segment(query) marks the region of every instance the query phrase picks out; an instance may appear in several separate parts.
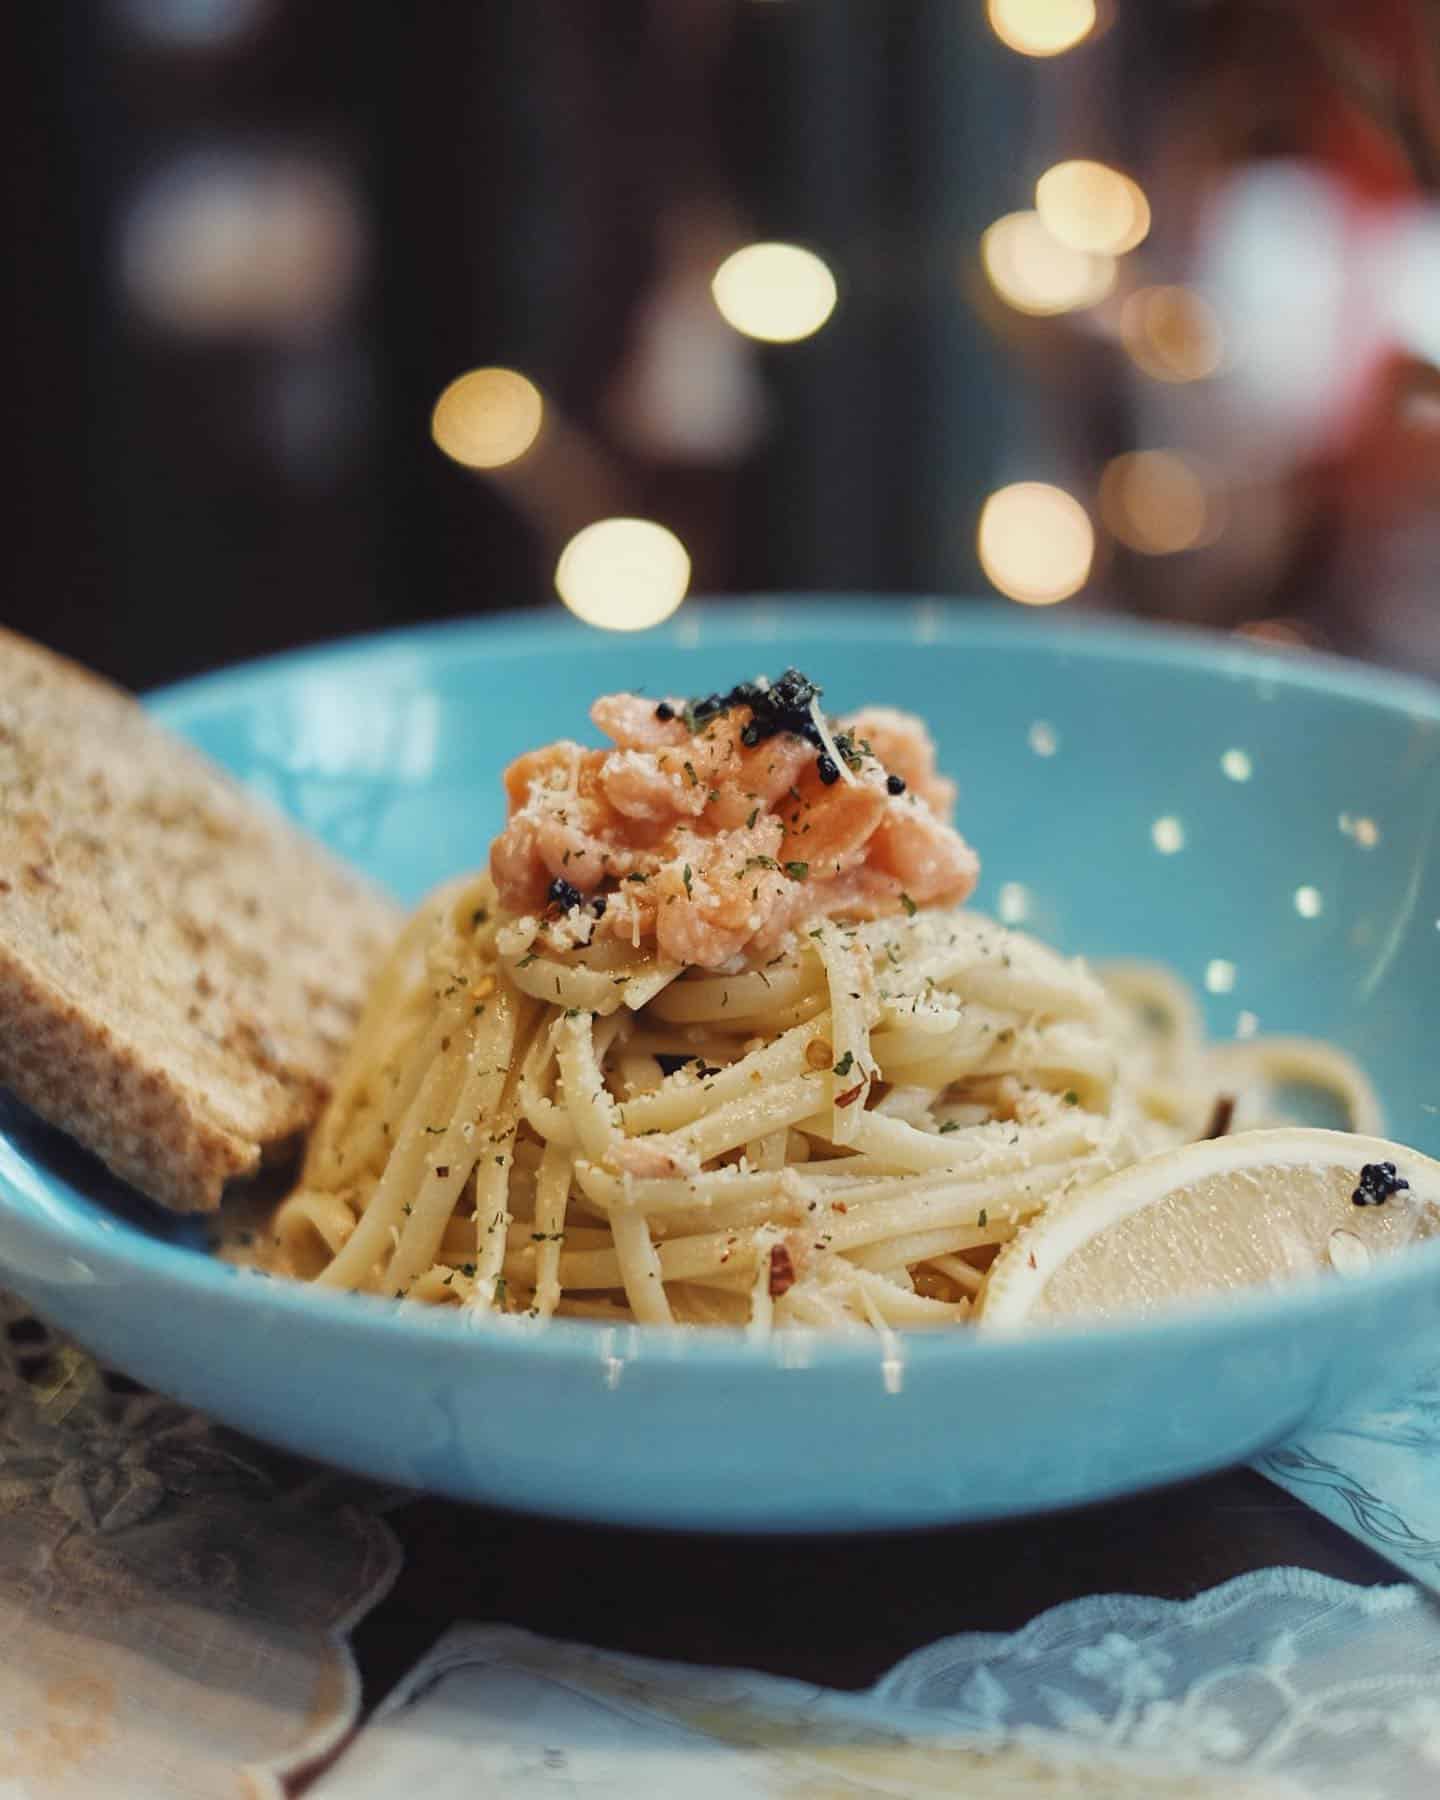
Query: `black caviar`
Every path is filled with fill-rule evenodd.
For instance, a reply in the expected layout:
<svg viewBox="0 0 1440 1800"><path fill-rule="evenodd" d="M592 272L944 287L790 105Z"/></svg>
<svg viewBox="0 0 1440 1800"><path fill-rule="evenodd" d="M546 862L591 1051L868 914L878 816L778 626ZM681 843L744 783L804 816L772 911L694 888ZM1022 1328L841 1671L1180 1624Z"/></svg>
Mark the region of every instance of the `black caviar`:
<svg viewBox="0 0 1440 1800"><path fill-rule="evenodd" d="M742 732L742 741L748 745L757 744L783 732L794 734L818 746L821 738L812 715L812 705L819 700L823 690L794 667L787 669L774 683L746 682L739 683L716 709L721 710L724 706L742 704L751 707L752 718Z"/></svg>
<svg viewBox="0 0 1440 1800"><path fill-rule="evenodd" d="M1359 1184L1352 1194L1352 1202L1358 1206L1382 1205L1400 1192L1408 1190L1410 1185L1405 1178L1398 1176L1395 1163L1388 1161L1361 1166Z"/></svg>
<svg viewBox="0 0 1440 1800"><path fill-rule="evenodd" d="M547 901L557 906L564 912L581 905L583 901L583 895L573 884L563 877L557 876L552 880L547 891Z"/></svg>
<svg viewBox="0 0 1440 1800"><path fill-rule="evenodd" d="M817 748L817 774L827 787L840 779L840 770L823 739L813 712L824 690L793 666L772 682L762 678L738 683L726 693L715 692L687 700L678 710L669 702L660 702L655 709L655 717L665 723L679 716L692 735L734 707L746 706L752 715L741 731L741 744L750 749L782 733L797 736ZM833 751L850 769L858 769L870 747L844 731L832 734ZM886 784L893 796L905 791L904 779L892 775Z"/></svg>
<svg viewBox="0 0 1440 1800"><path fill-rule="evenodd" d="M903 794L906 790L906 782L901 776L891 773L886 777L886 786L888 794L895 796Z"/></svg>
<svg viewBox="0 0 1440 1800"><path fill-rule="evenodd" d="M726 693L717 692L687 700L679 711L688 729L695 732L732 708L743 705L750 709L752 716L741 736L749 747L785 731L818 743L818 735L810 712L811 704L820 698L822 689L793 667L772 682L761 679L739 682ZM663 722L677 717L677 710L668 702L660 702L654 715Z"/></svg>

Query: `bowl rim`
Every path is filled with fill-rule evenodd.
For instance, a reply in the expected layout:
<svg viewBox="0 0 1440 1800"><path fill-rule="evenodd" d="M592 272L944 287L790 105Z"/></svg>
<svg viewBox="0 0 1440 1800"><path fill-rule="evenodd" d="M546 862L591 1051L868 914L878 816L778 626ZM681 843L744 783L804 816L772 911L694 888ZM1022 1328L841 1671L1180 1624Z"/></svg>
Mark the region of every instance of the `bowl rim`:
<svg viewBox="0 0 1440 1800"><path fill-rule="evenodd" d="M959 1358L966 1373L1001 1377L1017 1358L1033 1376L1094 1355L1196 1354L1238 1346L1253 1332L1303 1328L1322 1318L1334 1325L1440 1280L1440 1240L1419 1245L1351 1284L1320 1277L1176 1307L1162 1316L1014 1331L835 1333L803 1330L755 1340L742 1327L697 1329L478 1315L260 1276L146 1232L29 1160L6 1132L0 1130L0 1208L49 1249L84 1266L83 1280L109 1277L180 1289L224 1307L241 1298L255 1329L296 1319L348 1336L358 1331L378 1347L475 1345L510 1364L590 1363L622 1350L625 1363L687 1364L723 1377L768 1369L859 1370L898 1355L914 1370ZM747 595L689 602L686 614L644 637L685 651L776 642L783 617L786 639L901 643L1053 654L1057 647L1080 658L1190 671L1356 700L1440 727L1440 684L1314 652L1259 649L1208 630L1088 617L1040 618L997 605L914 595ZM219 705L246 704L266 689L311 677L352 680L357 670L415 651L422 661L459 644L515 656L597 641L595 631L565 616L512 611L366 633L242 662L151 691L144 698L165 724L181 732Z"/></svg>

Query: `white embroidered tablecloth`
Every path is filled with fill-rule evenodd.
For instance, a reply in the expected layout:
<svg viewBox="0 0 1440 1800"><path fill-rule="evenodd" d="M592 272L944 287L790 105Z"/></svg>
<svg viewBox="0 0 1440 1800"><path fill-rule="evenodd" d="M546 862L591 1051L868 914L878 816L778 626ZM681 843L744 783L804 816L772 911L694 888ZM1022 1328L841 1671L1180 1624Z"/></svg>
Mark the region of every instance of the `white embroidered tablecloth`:
<svg viewBox="0 0 1440 1800"><path fill-rule="evenodd" d="M1266 1570L1182 1603L1130 1596L1088 1598L1053 1609L1016 1634L952 1637L907 1658L869 1692L853 1696L769 1676L643 1660L546 1640L506 1627L460 1626L446 1635L310 1792L313 1800L378 1800L418 1792L433 1800L500 1794L512 1800L633 1800L649 1795L699 1800L922 1800L959 1795L976 1800L1177 1800L1222 1795L1228 1800L1431 1800L1440 1790L1440 1610L1416 1587L1360 1589L1299 1570Z"/></svg>
<svg viewBox="0 0 1440 1800"><path fill-rule="evenodd" d="M1440 1372L1417 1379L1407 1397L1266 1456L1256 1467L1414 1577L1418 1584L1366 1590L1298 1569L1262 1569L1184 1603L1123 1594L1080 1599L1043 1614L1018 1634L951 1637L908 1657L866 1694L847 1695L759 1675L620 1657L499 1627L462 1626L447 1634L312 1791L322 1800L375 1800L422 1784L428 1800L474 1793L601 1800L654 1792L699 1800L847 1800L963 1794L976 1800L1156 1800L1203 1795L1243 1800L1430 1800L1440 1794L1440 1445Z"/></svg>
<svg viewBox="0 0 1440 1800"><path fill-rule="evenodd" d="M1440 1376L1419 1383L1406 1403L1375 1411L1263 1459L1263 1470L1426 1584L1365 1590L1294 1569L1261 1570L1185 1603L1117 1594L1068 1602L1014 1634L952 1637L913 1654L862 1695L755 1674L625 1657L496 1625L456 1625L357 1731L362 1697L346 1634L396 1577L400 1548L380 1515L397 1497L264 1450L114 1376L0 1297L0 1800L214 1800L304 1793L325 1800L492 1795L524 1799L861 1800L866 1796L1118 1800L1196 1796L1433 1800L1440 1792L1440 1607L1425 1588L1440 1582Z"/></svg>
<svg viewBox="0 0 1440 1800"><path fill-rule="evenodd" d="M376 1510L385 1496L360 1484L326 1476L219 1431L185 1408L133 1390L0 1295L0 1754L0 1800L256 1800L285 1793L284 1779L329 1753L354 1725L361 1694L345 1633L389 1586L400 1564L398 1544Z"/></svg>

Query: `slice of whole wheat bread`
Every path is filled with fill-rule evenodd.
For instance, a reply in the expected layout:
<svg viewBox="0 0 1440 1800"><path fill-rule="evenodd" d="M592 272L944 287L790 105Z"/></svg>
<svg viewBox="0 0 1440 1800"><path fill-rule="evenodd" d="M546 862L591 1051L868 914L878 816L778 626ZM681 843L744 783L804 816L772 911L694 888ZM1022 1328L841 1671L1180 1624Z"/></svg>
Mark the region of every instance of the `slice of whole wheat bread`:
<svg viewBox="0 0 1440 1800"><path fill-rule="evenodd" d="M0 1084L101 1157L120 1176L166 1207L186 1211L214 1209L225 1185L291 1144L319 1111L378 960L400 921L393 904L190 747L157 725L132 698L70 662L0 628Z"/></svg>

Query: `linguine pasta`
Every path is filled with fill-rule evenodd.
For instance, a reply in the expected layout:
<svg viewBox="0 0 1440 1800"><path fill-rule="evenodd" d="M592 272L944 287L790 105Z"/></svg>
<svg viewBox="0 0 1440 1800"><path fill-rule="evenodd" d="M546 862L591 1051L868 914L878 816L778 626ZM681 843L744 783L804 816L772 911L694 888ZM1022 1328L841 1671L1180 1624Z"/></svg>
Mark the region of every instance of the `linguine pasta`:
<svg viewBox="0 0 1440 1800"><path fill-rule="evenodd" d="M1306 1082L1342 1095L1356 1131L1380 1129L1379 1107L1361 1071L1331 1047L1291 1038L1207 1045L1189 991L1162 969L1120 964L1105 976L969 909L900 910L877 919L818 918L787 934L772 953L716 970L665 961L655 944L579 929L551 931L542 916L507 913L488 874L445 887L417 912L382 974L294 1190L274 1217L271 1266L322 1285L514 1314L699 1325L912 1328L964 1324L995 1251L1052 1199L1151 1153L1213 1130L1218 1097L1234 1099L1237 1125L1264 1122L1279 1083Z"/></svg>

